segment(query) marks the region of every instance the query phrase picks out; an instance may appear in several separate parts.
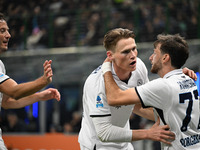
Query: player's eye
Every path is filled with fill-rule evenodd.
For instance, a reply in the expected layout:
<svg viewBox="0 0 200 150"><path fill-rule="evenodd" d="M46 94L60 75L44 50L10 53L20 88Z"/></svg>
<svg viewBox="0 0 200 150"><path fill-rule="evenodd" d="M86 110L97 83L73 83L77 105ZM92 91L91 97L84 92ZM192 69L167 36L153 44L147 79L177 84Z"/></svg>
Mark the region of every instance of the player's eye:
<svg viewBox="0 0 200 150"><path fill-rule="evenodd" d="M5 31L4 27L3 29L2 27L0 30L0 33L4 33Z"/></svg>
<svg viewBox="0 0 200 150"><path fill-rule="evenodd" d="M130 51L131 50L126 50L121 53L125 54L128 54Z"/></svg>
<svg viewBox="0 0 200 150"><path fill-rule="evenodd" d="M136 50L136 47L135 47L131 50L134 51Z"/></svg>

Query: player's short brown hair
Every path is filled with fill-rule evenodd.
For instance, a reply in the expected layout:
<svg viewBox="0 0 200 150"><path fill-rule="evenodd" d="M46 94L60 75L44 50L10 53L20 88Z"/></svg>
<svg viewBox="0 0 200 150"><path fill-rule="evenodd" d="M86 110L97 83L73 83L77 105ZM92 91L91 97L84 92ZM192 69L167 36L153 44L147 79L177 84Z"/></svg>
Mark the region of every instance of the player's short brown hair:
<svg viewBox="0 0 200 150"><path fill-rule="evenodd" d="M114 51L116 45L119 40L124 39L130 38L130 37L134 39L135 37L135 36L134 32L129 30L130 29L117 28L109 31L105 34L103 44L107 52L109 50Z"/></svg>
<svg viewBox="0 0 200 150"><path fill-rule="evenodd" d="M5 20L3 13L0 12L0 20Z"/></svg>

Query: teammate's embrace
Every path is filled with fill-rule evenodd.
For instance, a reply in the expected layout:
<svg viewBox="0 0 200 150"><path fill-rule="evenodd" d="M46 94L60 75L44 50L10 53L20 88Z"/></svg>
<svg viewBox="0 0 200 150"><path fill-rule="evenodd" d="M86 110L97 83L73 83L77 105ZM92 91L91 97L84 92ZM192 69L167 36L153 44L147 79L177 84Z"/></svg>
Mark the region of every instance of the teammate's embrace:
<svg viewBox="0 0 200 150"><path fill-rule="evenodd" d="M106 91L107 100L109 104L115 106L141 103L143 107L154 107L161 119L163 124L167 124L170 126L170 130L175 133L176 136L174 142L173 140L172 145L167 145L163 144L161 149L170 150L196 150L200 149L200 102L198 94L197 87L194 82L191 78L182 73L182 69L180 69L185 63L189 55L189 49L187 43L181 36L177 35L158 35L157 40L154 44L155 48L153 54L149 57L152 64L151 73L157 73L161 78L152 81L143 85L139 86L135 88L131 88L127 90L121 90L115 82L112 75L111 70L111 65L109 57L105 61L102 68L105 68L104 72L104 76Z"/></svg>
<svg viewBox="0 0 200 150"><path fill-rule="evenodd" d="M161 141L169 143L166 139L174 139L174 134L164 129L169 129L168 125L163 126L159 126L157 122L151 129L145 130L130 130L129 120L130 116L133 112L139 115L148 119L154 120L153 109L142 109L141 104L135 105L117 106L115 107L109 106L109 104L106 97L104 80L101 66L100 66L90 74L85 83L83 93L83 116L81 129L79 135L79 141L81 150L93 150L97 149L116 150L132 150L134 149L131 141L146 139ZM135 42L135 37L134 32L127 29L117 28L107 32L104 37L104 46L108 55L112 58L113 62L112 67L112 73L117 83L123 90L143 84L148 82L147 70L144 63L137 56L137 46ZM184 70L192 75L194 71Z"/></svg>
<svg viewBox="0 0 200 150"><path fill-rule="evenodd" d="M149 119L154 120L153 113L152 109L147 109L146 112L141 109L141 105L133 105L114 107L108 105L106 96L103 76L101 66L100 66L90 74L85 83L83 91L83 116L81 129L79 135L79 141L81 150L97 150L101 149L108 150L132 150L134 149L131 141L139 140L144 139L148 139L167 142L166 139L173 139L174 137L173 133L165 129L169 129L169 126L158 126L157 122L151 129L145 130L130 130L129 120L130 116L133 112L138 114ZM117 28L109 31L104 37L104 46L107 52L111 51L114 62L113 61L112 73L113 73L118 85L125 90L125 89L137 86L139 84L143 84L149 81L147 74L147 70L144 64L141 59L137 58L137 47L135 41L135 36L133 32L127 29Z"/></svg>

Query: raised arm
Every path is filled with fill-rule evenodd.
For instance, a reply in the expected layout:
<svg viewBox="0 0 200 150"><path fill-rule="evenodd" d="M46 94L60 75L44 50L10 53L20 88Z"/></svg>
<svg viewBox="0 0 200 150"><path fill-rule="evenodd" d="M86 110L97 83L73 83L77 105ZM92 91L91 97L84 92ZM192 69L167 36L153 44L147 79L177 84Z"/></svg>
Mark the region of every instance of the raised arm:
<svg viewBox="0 0 200 150"><path fill-rule="evenodd" d="M8 79L2 83L0 85L0 92L1 92L15 99L18 99L32 94L40 90L50 83L51 81L52 83L52 78L53 74L51 66L52 61L51 60L49 61L46 60L43 65L44 71L44 75L39 78L33 81L25 83L18 84L12 79Z"/></svg>
<svg viewBox="0 0 200 150"><path fill-rule="evenodd" d="M111 71L111 62L110 64L108 57L103 64L102 66L102 70L104 75L104 79L106 92L107 101L109 105L113 106L122 105L126 105L140 103L140 100L134 88L131 88L124 91L120 89L114 80Z"/></svg>
<svg viewBox="0 0 200 150"><path fill-rule="evenodd" d="M111 63L109 59L107 57L102 66L102 70L104 77L105 86L107 99L108 104L112 106L123 105L127 105L140 103L140 100L137 93L136 92L135 88L131 88L124 91L120 89L114 80L111 71ZM189 76L195 80L197 79L195 72L187 68L184 68L182 72Z"/></svg>
<svg viewBox="0 0 200 150"><path fill-rule="evenodd" d="M60 94L58 90L53 88L48 88L50 89L47 89L43 91L39 92L29 96L16 100L4 94L3 96L2 103L2 107L5 109L15 109L22 108L24 107L32 104L39 101L44 101L52 99L57 99L55 100L60 101Z"/></svg>

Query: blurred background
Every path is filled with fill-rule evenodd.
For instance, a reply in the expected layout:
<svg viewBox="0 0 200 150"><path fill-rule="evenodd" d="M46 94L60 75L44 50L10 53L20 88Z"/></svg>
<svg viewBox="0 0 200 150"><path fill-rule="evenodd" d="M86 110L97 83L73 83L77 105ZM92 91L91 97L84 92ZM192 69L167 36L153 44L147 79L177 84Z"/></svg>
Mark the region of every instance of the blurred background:
<svg viewBox="0 0 200 150"><path fill-rule="evenodd" d="M136 35L136 39L139 56L145 63L149 72L150 81L158 76L150 74L150 67L149 56L151 55L153 48L152 42L156 39L156 34L165 33L173 34L178 33L187 40L190 48L190 57L185 66L195 71L199 77L200 68L200 0L172 0L168 1L152 0L58 0L0 0L0 10L6 17L10 31L12 37L9 42L9 50L4 54L0 56L0 58L5 64L8 75L19 83L30 81L35 79L44 73L42 65L47 58L53 60L53 69L54 73L53 82L47 87L53 87L58 89L61 93L61 101L57 102L53 100L37 103L18 110L6 110L2 109L0 115L0 123L4 134L12 135L25 134L63 133L69 135L77 135L80 129L82 110L82 93L83 85L88 75L103 62L106 55L105 50L102 45L104 35L108 30L119 27L126 28L134 31ZM130 119L131 127L135 129L143 128L147 128L153 123L133 114ZM136 150L160 150L159 143L147 141L142 141L138 142L134 142ZM199 88L200 81L198 77L196 82Z"/></svg>

